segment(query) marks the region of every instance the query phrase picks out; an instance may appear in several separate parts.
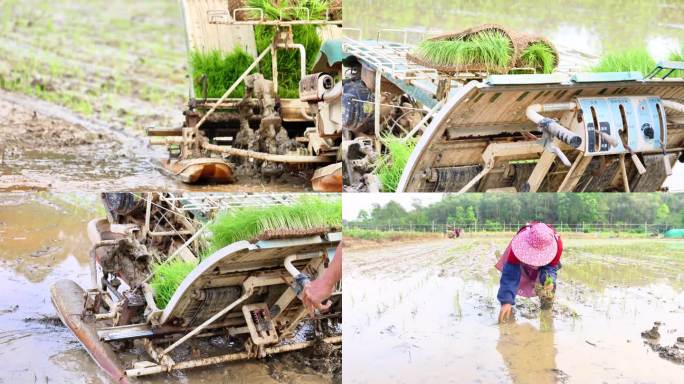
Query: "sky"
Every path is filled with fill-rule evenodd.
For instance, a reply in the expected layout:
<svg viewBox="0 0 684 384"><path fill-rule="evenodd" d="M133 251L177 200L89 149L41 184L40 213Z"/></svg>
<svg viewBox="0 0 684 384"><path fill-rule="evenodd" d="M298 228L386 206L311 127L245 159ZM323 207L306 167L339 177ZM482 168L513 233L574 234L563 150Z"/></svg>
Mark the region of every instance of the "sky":
<svg viewBox="0 0 684 384"><path fill-rule="evenodd" d="M343 196L343 220L353 220L357 218L360 211L370 209L376 203L384 206L390 201L395 201L402 205L407 210L412 208L412 204L415 199L419 200L424 207L442 199L443 193L403 193L399 194L389 193L345 193Z"/></svg>
<svg viewBox="0 0 684 384"><path fill-rule="evenodd" d="M665 185L668 186L671 192L684 192L684 164L680 163L677 161L673 167L673 174L666 181Z"/></svg>

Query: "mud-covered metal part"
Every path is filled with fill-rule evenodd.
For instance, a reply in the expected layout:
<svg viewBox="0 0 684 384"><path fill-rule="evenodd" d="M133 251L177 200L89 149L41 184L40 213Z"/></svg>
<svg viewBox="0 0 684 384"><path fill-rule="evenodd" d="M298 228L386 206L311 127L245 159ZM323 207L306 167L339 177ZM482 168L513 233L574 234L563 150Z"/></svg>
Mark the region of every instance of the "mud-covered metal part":
<svg viewBox="0 0 684 384"><path fill-rule="evenodd" d="M332 75L325 73L316 73L307 76L300 80L300 100L307 102L315 123L319 137L322 139L339 138L342 132L342 82L336 83ZM331 147L332 142L327 145Z"/></svg>
<svg viewBox="0 0 684 384"><path fill-rule="evenodd" d="M289 204L296 200L296 194L222 194L202 195L146 194L148 211L118 218L120 225L101 219L92 220L88 226L89 237L95 245L93 252L104 272L96 289L84 293L79 287L77 311L56 305L61 316L77 312L81 322L71 328L98 362L118 381L122 363L114 352L136 341L142 342L147 356L136 360L124 374L129 377L214 364L226 361L266 357L270 354L306 348L311 342L280 344L291 337L307 313L292 287L295 280L287 271L290 266L309 276L317 276L323 271L325 258L341 239L341 233L325 231L298 234L294 238L263 240L253 243L239 242L208 258L209 264L200 264L186 279L165 309L158 309L151 287L134 277L126 281L132 288L125 287L116 276L124 277L125 262L152 262L144 250L148 249L161 260L182 254L181 250L195 249L192 238L200 242L198 235L213 212L227 208ZM218 350L210 352L211 357L198 359L169 354L176 347L195 338L213 337L220 335L230 335L243 342L244 352L214 355ZM341 307L324 316L333 320L341 318ZM75 327L88 329L85 337ZM329 341L340 342L341 337L334 337ZM132 231L132 226L148 229ZM291 263L283 263L286 257ZM70 290L58 289L63 293Z"/></svg>
<svg viewBox="0 0 684 384"><path fill-rule="evenodd" d="M474 166L451 167L435 168L431 170L428 177L430 182L435 183L435 192L439 192L459 190L465 186L469 181L479 174L483 170L483 166L479 165L472 165Z"/></svg>
<svg viewBox="0 0 684 384"><path fill-rule="evenodd" d="M143 281L147 274L149 266L149 254L146 247L135 239L129 238L124 238L117 241L115 245L107 248L104 254L100 258L99 263L104 274L118 275L123 277L127 284L134 287Z"/></svg>
<svg viewBox="0 0 684 384"><path fill-rule="evenodd" d="M344 142L342 149L343 162L345 166L345 173L344 175L345 185L350 186L355 191L368 191L367 175L371 174L375 166L377 155L374 148L372 139L368 138L360 137L353 140Z"/></svg>
<svg viewBox="0 0 684 384"><path fill-rule="evenodd" d="M85 293L79 285L70 280L60 280L53 285L50 290L52 302L56 309L59 316L62 321L74 334L100 368L104 370L116 383L125 384L130 382L117 356L109 345L100 341L94 325L88 322L88 317L83 315Z"/></svg>
<svg viewBox="0 0 684 384"><path fill-rule="evenodd" d="M343 129L353 133L355 135L372 133L374 129L373 105L372 103L374 99L372 91L366 85L360 77L355 78L345 79L343 85L342 108L343 106L342 123Z"/></svg>
<svg viewBox="0 0 684 384"><path fill-rule="evenodd" d="M313 73L315 74L308 75L301 79L299 83L299 99L306 102L319 102L324 100L324 96L332 90L335 85L334 77L329 74L325 73Z"/></svg>
<svg viewBox="0 0 684 384"><path fill-rule="evenodd" d="M252 359L258 357L257 353L241 352L211 357L202 358L180 362L176 362L173 366L167 366L151 363L138 363L134 364L133 368L126 370L126 375L130 377L137 377L167 372L220 364L229 362ZM306 341L302 342L273 346L274 347L265 347L259 355L265 356L304 349L312 346L318 341ZM331 336L321 340L322 342L330 344L337 344L342 342L342 336Z"/></svg>
<svg viewBox="0 0 684 384"><path fill-rule="evenodd" d="M271 319L271 312L266 303L256 303L242 306L242 311L248 327L252 342L256 345L267 345L277 343L279 339L275 326Z"/></svg>
<svg viewBox="0 0 684 384"><path fill-rule="evenodd" d="M144 201L134 194L126 192L110 192L108 193L102 193L101 197L108 215L115 219L122 216L127 216L132 214L137 211L144 209Z"/></svg>

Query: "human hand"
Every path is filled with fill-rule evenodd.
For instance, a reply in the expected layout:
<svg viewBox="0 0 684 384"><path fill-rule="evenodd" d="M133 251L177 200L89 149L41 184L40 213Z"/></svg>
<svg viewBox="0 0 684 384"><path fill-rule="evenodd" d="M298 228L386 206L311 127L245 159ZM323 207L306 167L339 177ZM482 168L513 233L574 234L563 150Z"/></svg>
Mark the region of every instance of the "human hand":
<svg viewBox="0 0 684 384"><path fill-rule="evenodd" d="M509 322L512 318L512 305L507 303L503 303L501 307L499 315L498 320L500 324L503 323Z"/></svg>
<svg viewBox="0 0 684 384"><path fill-rule="evenodd" d="M333 303L329 300L323 303L332 295L333 285L328 283L325 279L321 278L314 280L305 286L302 295L301 300L312 318L313 317L317 308L320 312L324 312L328 310Z"/></svg>

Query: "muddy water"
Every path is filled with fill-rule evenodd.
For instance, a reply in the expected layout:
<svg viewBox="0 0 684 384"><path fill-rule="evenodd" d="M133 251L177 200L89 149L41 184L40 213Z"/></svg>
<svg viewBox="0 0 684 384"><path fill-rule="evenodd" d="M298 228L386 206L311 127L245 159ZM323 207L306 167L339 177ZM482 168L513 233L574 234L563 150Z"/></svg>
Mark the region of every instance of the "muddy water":
<svg viewBox="0 0 684 384"><path fill-rule="evenodd" d="M582 239L566 239L567 252L560 272L556 304L552 312L539 311L536 299L518 299L515 323L499 326L497 320L499 305L496 299L499 275L493 267L495 262L494 251L504 249L507 238L469 238L457 240L442 240L404 245L384 245L346 251L344 276L346 320L344 334L344 383L406 383L410 382L497 383L574 383L597 382L624 383L680 383L683 367L661 358L644 343L640 335L657 321L662 322L660 343L671 347L678 336L684 336L684 277L681 273L684 266L684 243L664 240L636 240L594 239L592 245ZM629 248L633 252L610 252L605 249ZM595 244L607 246L596 249Z"/></svg>
<svg viewBox="0 0 684 384"><path fill-rule="evenodd" d="M537 0L524 0L513 3L505 0L489 0L485 2L476 2L460 0L436 0L429 3L417 0L392 0L388 1L368 0L349 0L344 2L344 15L345 27L361 28L365 37L375 37L380 30L389 28L406 29L429 33L458 30L485 23L503 24L518 30L542 34L567 51L578 54L599 55L605 50L619 49L639 46L646 47L659 59L664 59L671 50L679 48L684 40L684 3L673 1L651 1L639 0L626 2L620 1L577 0L568 1L556 0L545 1L542 6ZM383 31L383 37L398 39L403 35Z"/></svg>
<svg viewBox="0 0 684 384"><path fill-rule="evenodd" d="M87 258L90 244L85 231L87 221L103 215L96 195L2 194L0 202L0 360L4 363L0 375L0 383L110 383L79 343L57 318L49 298L49 287L57 280L69 278L88 288L90 279ZM140 382L147 383L218 383L222 382L241 383L329 383L330 379L300 364L301 355L295 353L261 361L245 362L152 377Z"/></svg>

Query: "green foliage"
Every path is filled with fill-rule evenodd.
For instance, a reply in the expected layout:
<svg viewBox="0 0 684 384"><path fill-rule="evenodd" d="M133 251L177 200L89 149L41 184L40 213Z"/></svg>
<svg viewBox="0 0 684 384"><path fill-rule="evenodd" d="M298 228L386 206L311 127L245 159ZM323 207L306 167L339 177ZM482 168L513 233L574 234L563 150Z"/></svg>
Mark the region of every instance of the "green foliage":
<svg viewBox="0 0 684 384"><path fill-rule="evenodd" d="M382 142L387 151L386 155L380 159L375 171L382 185L383 191L388 192L395 192L398 185L405 166L415 146L415 139L405 140L389 134L382 138Z"/></svg>
<svg viewBox="0 0 684 384"><path fill-rule="evenodd" d="M193 51L190 58L192 70L193 82L196 96L199 98L203 96L203 88L201 80L203 76L207 76L207 96L210 98L217 98L221 97L252 63L254 59L240 47L236 47L232 52L225 54L217 50L206 53L199 51ZM242 82L231 95L233 97L243 97L245 88Z"/></svg>
<svg viewBox="0 0 684 384"><path fill-rule="evenodd" d="M416 47L414 54L419 57L438 66L483 66L487 71L494 72L501 71L511 65L513 50L510 40L502 33L497 31L482 31L466 39L450 40L424 40Z"/></svg>
<svg viewBox="0 0 684 384"><path fill-rule="evenodd" d="M485 221L483 228L486 231L501 231L503 230L503 226L498 222L494 220L489 219Z"/></svg>
<svg viewBox="0 0 684 384"><path fill-rule="evenodd" d="M674 228L684 224L684 194L665 194L653 193L631 194L580 193L493 194L472 194L445 194L440 201L408 211L390 199L386 205L375 204L365 215L364 225L383 227L390 225L405 228L409 225L420 226L442 225L446 223L460 225L471 225L477 223L480 228L488 223L523 223L534 220L550 223L563 223L563 230L586 230L592 233L604 223L631 223L640 225L633 227L628 226L621 230L643 232L645 222L649 231L653 230L650 224L667 224Z"/></svg>
<svg viewBox="0 0 684 384"><path fill-rule="evenodd" d="M369 229L353 228L344 228L343 235L345 239L349 238L376 241L388 241L413 239L429 237L433 237L433 234L421 232L397 231L385 231Z"/></svg>
<svg viewBox="0 0 684 384"><path fill-rule="evenodd" d="M679 61L684 62L684 42L681 47L677 50L672 52L668 58L671 61ZM669 76L671 77L680 78L684 78L684 70L676 70Z"/></svg>
<svg viewBox="0 0 684 384"><path fill-rule="evenodd" d="M228 245L240 240L251 240L268 230L303 230L317 228L341 228L341 218L342 214L341 199L333 199L307 195L303 195L296 203L288 205L275 205L264 207L247 207L229 210L219 214L208 227L212 234L208 250L205 254L210 254Z"/></svg>
<svg viewBox="0 0 684 384"><path fill-rule="evenodd" d="M552 73L555 68L555 64L556 54L548 45L542 42L536 42L529 45L522 53L520 59L525 67L535 68L537 73L549 74Z"/></svg>
<svg viewBox="0 0 684 384"><path fill-rule="evenodd" d="M328 8L328 0L301 0L279 1L275 5L272 0L248 0L247 7L258 8L262 10L265 19L277 20L281 19L286 20L307 19L307 17L312 20L324 20L326 17L326 12ZM256 18L260 17L259 11L253 11L251 17Z"/></svg>
<svg viewBox="0 0 684 384"><path fill-rule="evenodd" d="M655 66L656 63L645 48L635 48L622 51L608 53L601 57L597 65L590 69L593 72L623 72L636 71L640 72L644 75L648 74Z"/></svg>
<svg viewBox="0 0 684 384"><path fill-rule="evenodd" d="M465 222L467 224L472 224L477 223L478 220L474 210L473 206L468 206L466 211Z"/></svg>
<svg viewBox="0 0 684 384"><path fill-rule="evenodd" d="M300 66L301 59L299 50L293 49L289 50L278 50L277 54L278 72L278 92L281 97L288 98L298 98L299 94ZM316 26L306 25L301 25L297 26L293 26L293 38L294 42L304 45L306 53L307 66L307 72L311 71L319 52L322 42L317 30ZM257 51L261 52L269 46L272 42L276 32L276 28L272 26L263 26L259 25L255 27L255 35ZM269 52L260 64L260 72L267 78L272 78L271 56Z"/></svg>
<svg viewBox="0 0 684 384"><path fill-rule="evenodd" d="M155 300L158 307L162 309L166 307L171 298L186 276L196 267L197 263L187 262L179 259L175 259L165 264L157 264L152 267L155 274L149 284L153 289L155 293Z"/></svg>
<svg viewBox="0 0 684 384"><path fill-rule="evenodd" d="M264 12L264 17L268 19L278 19L282 16L286 20L306 18L306 12L302 8L309 9L311 19L325 19L328 2L323 0L315 0L283 1L276 5L270 0L250 0L248 4L252 7L261 8ZM277 51L278 77L278 95L284 98L298 98L299 94L300 66L300 54L297 49L281 50ZM322 41L318 33L317 27L312 25L297 25L292 27L293 37L294 42L304 45L306 53L306 64L307 72L311 71L319 52ZM254 29L257 51L261 52L271 44L277 30L274 26L257 25ZM260 64L260 72L267 78L272 79L271 57L269 53Z"/></svg>
<svg viewBox="0 0 684 384"><path fill-rule="evenodd" d="M670 212L669 207L665 204L661 204L658 208L656 212L656 219L661 222L666 220L670 216Z"/></svg>

